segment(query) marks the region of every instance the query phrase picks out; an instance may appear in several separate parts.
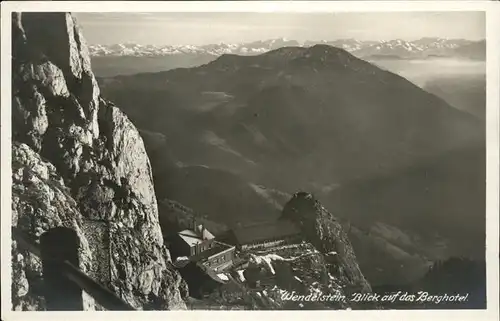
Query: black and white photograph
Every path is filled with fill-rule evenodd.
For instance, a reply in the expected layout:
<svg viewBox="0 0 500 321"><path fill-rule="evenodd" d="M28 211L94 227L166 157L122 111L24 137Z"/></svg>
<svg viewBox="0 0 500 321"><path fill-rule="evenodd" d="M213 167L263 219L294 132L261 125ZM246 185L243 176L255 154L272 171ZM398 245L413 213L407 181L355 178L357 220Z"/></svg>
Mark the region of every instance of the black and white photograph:
<svg viewBox="0 0 500 321"><path fill-rule="evenodd" d="M498 244L487 244L487 234L498 240L498 136L491 141L487 129L498 125L498 105L488 103L489 74L490 50L487 10L356 10L253 10L251 2L242 3L247 10L155 10L152 4L132 11L116 5L101 11L97 2L80 10L16 10L2 14L2 48L2 68L2 242L2 288L9 286L7 311L23 311L350 310L494 310L498 318L498 300L487 295L498 290ZM493 214L487 206L488 187L494 191ZM492 161L497 172L487 172Z"/></svg>

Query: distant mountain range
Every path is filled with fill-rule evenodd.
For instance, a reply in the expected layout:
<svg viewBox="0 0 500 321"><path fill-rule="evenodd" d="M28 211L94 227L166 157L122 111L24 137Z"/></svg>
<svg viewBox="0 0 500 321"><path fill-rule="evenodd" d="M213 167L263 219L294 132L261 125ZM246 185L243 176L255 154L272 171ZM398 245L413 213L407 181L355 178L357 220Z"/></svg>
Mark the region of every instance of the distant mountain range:
<svg viewBox="0 0 500 321"><path fill-rule="evenodd" d="M219 56L223 54L254 55L260 54L283 47L308 47L318 44L324 44L341 48L358 57L367 59L373 58L425 59L435 57L452 57L479 60L485 60L486 40L475 41L462 39L423 38L413 41L397 39L386 41L362 41L354 39L342 39L330 41L308 41L302 42L280 38L254 42L233 44L224 43L204 45L146 45L130 43L106 45L96 44L89 46L91 56L98 57L120 56L131 57L151 57L181 55L188 55Z"/></svg>

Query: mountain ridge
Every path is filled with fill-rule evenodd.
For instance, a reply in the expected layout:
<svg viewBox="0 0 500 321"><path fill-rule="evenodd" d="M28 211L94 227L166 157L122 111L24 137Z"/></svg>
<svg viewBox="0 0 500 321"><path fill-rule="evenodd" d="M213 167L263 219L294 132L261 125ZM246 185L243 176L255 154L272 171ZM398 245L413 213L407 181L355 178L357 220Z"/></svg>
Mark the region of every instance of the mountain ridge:
<svg viewBox="0 0 500 321"><path fill-rule="evenodd" d="M291 109L283 110L283 115L277 110L297 103L302 100L318 113L329 113L336 118L343 118L361 131L375 130L376 118L365 116L361 113L376 113L384 109L387 116L379 115L382 122L384 117L395 118L400 117L407 118L402 109L410 110L429 126L433 126L443 139L446 130L451 130L447 139L454 142L461 137L465 139L473 132L481 133L481 122L460 111L454 109L437 96L427 93L401 76L381 69L343 50L324 45L319 45L308 48L286 47L256 56L225 55L207 64L189 69L184 68L154 73L145 73L132 76L119 76L102 80L103 88L110 90L126 87L133 91L145 91L161 95L163 100L170 107L161 109L161 113L177 112L188 113L201 108L191 120L202 126L234 117L242 119L230 121L235 125L225 124L238 132L245 131L256 121L264 121L264 116L272 112L275 118L287 117ZM383 100L387 101L383 107L373 109L365 101L362 108L356 101L360 99L352 91L354 85L378 101ZM445 122L442 127L438 126L435 119L424 119L427 112L444 117L449 114L454 120L468 125L464 127L449 121ZM302 123L319 121L319 124L324 123L325 117L311 118L312 114L300 118ZM206 97L205 92L224 93L225 97L217 98ZM330 104L326 96L341 104L337 108L325 107ZM405 98L402 92L418 96L422 103L415 103L409 95ZM251 104L255 110L251 111L247 108L238 108L240 104ZM398 97L387 95L391 90L399 91ZM310 134L303 130L304 138L318 130L313 129ZM234 137L227 136L226 142L230 145ZM291 59L283 59L282 54L291 54ZM339 129L345 127L348 123L338 123ZM409 132L408 139L419 137ZM262 107L269 104L275 105L272 109ZM243 122L247 129L236 127ZM438 144L430 140L427 147ZM315 63L320 63L321 68L314 68ZM302 113L301 107L297 106L296 112ZM402 103L399 107L394 104L396 100ZM402 127L398 130L406 131L410 129ZM345 102L347 92L351 97ZM283 104L282 99L287 99L288 103ZM340 106L347 104L351 107L347 108ZM354 84L347 87L346 82ZM209 103L212 109L206 109ZM296 120L285 126L291 126ZM155 97L151 103L157 102ZM436 107L430 108L429 103ZM397 126L395 121L391 126ZM324 69L325 64L329 67Z"/></svg>

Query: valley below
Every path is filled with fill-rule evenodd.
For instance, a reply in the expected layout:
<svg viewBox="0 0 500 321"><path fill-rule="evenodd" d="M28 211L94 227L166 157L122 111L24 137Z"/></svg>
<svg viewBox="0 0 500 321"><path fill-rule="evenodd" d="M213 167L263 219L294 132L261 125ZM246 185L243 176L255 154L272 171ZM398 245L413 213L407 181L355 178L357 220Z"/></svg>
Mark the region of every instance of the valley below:
<svg viewBox="0 0 500 321"><path fill-rule="evenodd" d="M414 60L389 60L385 59L371 61L378 66L396 73L411 81L423 89L440 97L454 107L467 112L483 120L485 119L486 111L486 62L479 60L470 60L447 58L440 58L438 59Z"/></svg>

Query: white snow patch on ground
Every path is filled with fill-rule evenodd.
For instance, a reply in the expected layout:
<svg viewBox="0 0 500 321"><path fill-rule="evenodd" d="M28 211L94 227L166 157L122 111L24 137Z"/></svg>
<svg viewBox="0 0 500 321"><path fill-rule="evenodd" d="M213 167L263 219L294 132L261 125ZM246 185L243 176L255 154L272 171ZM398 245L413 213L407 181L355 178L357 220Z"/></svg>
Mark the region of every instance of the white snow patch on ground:
<svg viewBox="0 0 500 321"><path fill-rule="evenodd" d="M246 280L243 273L245 271L241 270L237 270L238 275L241 282L244 282Z"/></svg>
<svg viewBox="0 0 500 321"><path fill-rule="evenodd" d="M264 187L251 183L249 183L249 185L255 192L264 198L264 200L278 209L281 209L282 207L273 197L270 191Z"/></svg>
<svg viewBox="0 0 500 321"><path fill-rule="evenodd" d="M176 259L173 265L178 268L183 267L189 263L189 258L185 256L181 256L177 258Z"/></svg>
<svg viewBox="0 0 500 321"><path fill-rule="evenodd" d="M291 262L296 260L305 256L311 255L317 253L312 251L295 257L285 258L279 255L271 253L270 254L260 255L250 254L250 259L249 261L255 264L260 266L261 265L267 266L267 267L272 274L275 274L275 271L272 265L272 261L280 261Z"/></svg>
<svg viewBox="0 0 500 321"><path fill-rule="evenodd" d="M286 261L283 257L275 254L269 254L261 256L257 256L252 254L250 256L250 261L258 265L264 265L268 267L269 271L273 274L275 274L275 271L273 267L271 262L274 260Z"/></svg>
<svg viewBox="0 0 500 321"><path fill-rule="evenodd" d="M227 275L223 273L218 274L216 275L221 279L225 281L229 281L229 279Z"/></svg>

